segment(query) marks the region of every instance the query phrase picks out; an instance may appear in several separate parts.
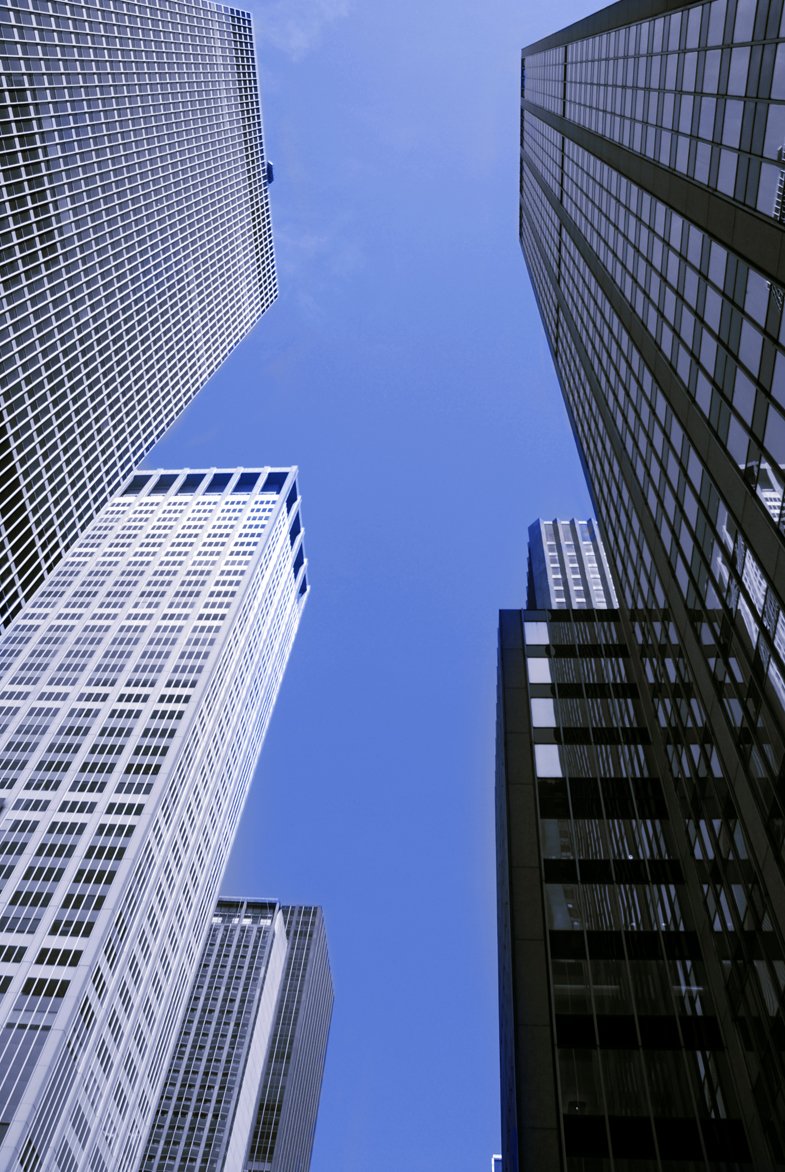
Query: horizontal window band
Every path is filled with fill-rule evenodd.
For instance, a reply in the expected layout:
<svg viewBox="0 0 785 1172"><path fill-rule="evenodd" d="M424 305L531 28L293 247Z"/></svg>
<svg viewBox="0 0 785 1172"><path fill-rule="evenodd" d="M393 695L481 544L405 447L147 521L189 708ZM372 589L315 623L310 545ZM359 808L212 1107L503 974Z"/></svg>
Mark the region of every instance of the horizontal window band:
<svg viewBox="0 0 785 1172"><path fill-rule="evenodd" d="M597 859L544 858L543 863L544 882L575 884L599 883L606 884L674 884L683 882L683 871L679 861L671 858L626 859L614 857Z"/></svg>
<svg viewBox="0 0 785 1172"><path fill-rule="evenodd" d="M583 1014L556 1013L557 1046L564 1048L636 1049L640 1046L646 1050L663 1049L667 1050L694 1049L720 1050L724 1048L717 1019L712 1016L638 1015L637 1019L633 1014Z"/></svg>
<svg viewBox="0 0 785 1172"><path fill-rule="evenodd" d="M553 930L548 931L549 949L551 959L583 959L588 955L592 959L624 959L625 953L632 960L662 960L664 951L668 959L703 959L697 934L693 931L611 930Z"/></svg>
<svg viewBox="0 0 785 1172"><path fill-rule="evenodd" d="M702 1119L699 1125L695 1118L632 1116L610 1116L575 1113L563 1116L566 1150L570 1157L601 1158L609 1154L607 1135L609 1131L615 1158L656 1160L657 1151L661 1159L704 1162L704 1143L707 1158L712 1161L749 1160L749 1150L742 1123L734 1119ZM655 1147L652 1123L658 1139Z"/></svg>
<svg viewBox="0 0 785 1172"><path fill-rule="evenodd" d="M569 818L571 806L573 818L668 818L667 808L660 780L652 777L616 778L573 777L569 782L565 779L539 780L537 784L539 813L541 818Z"/></svg>

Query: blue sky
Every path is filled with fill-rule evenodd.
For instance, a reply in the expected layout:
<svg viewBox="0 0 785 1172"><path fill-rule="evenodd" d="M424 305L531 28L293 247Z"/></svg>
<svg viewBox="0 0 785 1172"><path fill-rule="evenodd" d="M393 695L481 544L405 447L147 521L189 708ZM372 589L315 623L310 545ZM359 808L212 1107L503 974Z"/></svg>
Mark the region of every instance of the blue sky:
<svg viewBox="0 0 785 1172"><path fill-rule="evenodd" d="M299 464L312 590L224 886L225 893L324 905L337 998L311 1172L486 1172L499 1142L493 774L497 610L524 604L526 527L538 516L587 514L590 505L517 240L518 108L521 46L590 12L589 3L534 5L525 0L257 0L252 4L261 66L266 145L277 176L271 190L281 297L149 458L149 466Z"/></svg>

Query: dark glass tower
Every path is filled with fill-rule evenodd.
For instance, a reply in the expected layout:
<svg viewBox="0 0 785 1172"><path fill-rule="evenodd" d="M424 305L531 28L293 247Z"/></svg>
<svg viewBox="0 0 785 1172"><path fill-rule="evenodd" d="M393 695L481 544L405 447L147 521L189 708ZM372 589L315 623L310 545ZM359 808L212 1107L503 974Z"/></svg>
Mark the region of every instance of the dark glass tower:
<svg viewBox="0 0 785 1172"><path fill-rule="evenodd" d="M251 16L206 0L58 0L3 0L0 6L0 274L4 296L0 314L0 467L0 629L7 624L276 296L277 289Z"/></svg>
<svg viewBox="0 0 785 1172"><path fill-rule="evenodd" d="M713 990L723 980L716 957L711 972L690 899L688 870L682 866L683 833L671 816L661 760L652 739L618 610L564 609L502 611L500 624L497 801L503 1157L505 1169L521 1172L712 1172L749 1169L749 1150Z"/></svg>
<svg viewBox="0 0 785 1172"><path fill-rule="evenodd" d="M660 0L617 4L523 51L520 238L617 580L620 631L657 755L657 767L711 984L711 995L754 1168L785 1168L785 658L785 520L782 507L785 478L785 245L781 148L785 134L785 54L782 0L720 0L686 6Z"/></svg>

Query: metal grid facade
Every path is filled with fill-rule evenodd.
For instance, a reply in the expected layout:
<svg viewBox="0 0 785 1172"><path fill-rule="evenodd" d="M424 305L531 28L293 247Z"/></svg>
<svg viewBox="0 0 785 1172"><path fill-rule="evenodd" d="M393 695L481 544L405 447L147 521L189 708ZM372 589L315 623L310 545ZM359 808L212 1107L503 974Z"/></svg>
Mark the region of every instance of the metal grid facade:
<svg viewBox="0 0 785 1172"><path fill-rule="evenodd" d="M3 469L2 524L0 528L0 627L7 624L96 514L277 295L251 17L242 11L201 0L85 0L4 0L0 5L0 203L0 276L5 296L0 316L0 462Z"/></svg>
<svg viewBox="0 0 785 1172"><path fill-rule="evenodd" d="M735 1044L737 1091L755 1168L785 1168L785 789L785 517L782 498L785 481L785 243L778 192L783 125L781 0L721 0L686 6L660 0L620 3L523 51L520 238L614 569L628 644L637 647L657 726L663 729L668 782L685 835L684 848L695 860L712 860L700 886L707 941L722 964L727 1045Z"/></svg>
<svg viewBox="0 0 785 1172"><path fill-rule="evenodd" d="M0 1158L4 1168L38 1172L120 1172L138 1165L217 892L308 590L296 469L139 473L105 509L0 641L0 784L6 807L0 826Z"/></svg>

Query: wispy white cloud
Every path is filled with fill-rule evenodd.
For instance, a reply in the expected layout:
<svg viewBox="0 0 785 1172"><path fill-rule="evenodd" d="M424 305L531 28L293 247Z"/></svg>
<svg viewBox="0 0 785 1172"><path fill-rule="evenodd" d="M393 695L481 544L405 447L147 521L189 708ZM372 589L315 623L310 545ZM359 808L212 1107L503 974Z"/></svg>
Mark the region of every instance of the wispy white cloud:
<svg viewBox="0 0 785 1172"><path fill-rule="evenodd" d="M323 232L300 231L294 223L275 227L276 251L279 270L285 269L293 276L299 277L307 275L314 277L322 275L340 279L351 277L363 268L365 259L361 243L349 224L335 221L328 224Z"/></svg>
<svg viewBox="0 0 785 1172"><path fill-rule="evenodd" d="M329 302L336 285L351 281L364 268L366 261L361 241L352 233L350 225L338 221L323 225L324 230L318 233L301 230L293 223L275 228L276 255L281 285L293 291L308 317L322 317L323 301Z"/></svg>
<svg viewBox="0 0 785 1172"><path fill-rule="evenodd" d="M323 30L328 25L347 16L350 9L350 0L256 0L254 8L257 19L257 35L295 61L301 60L318 44Z"/></svg>

